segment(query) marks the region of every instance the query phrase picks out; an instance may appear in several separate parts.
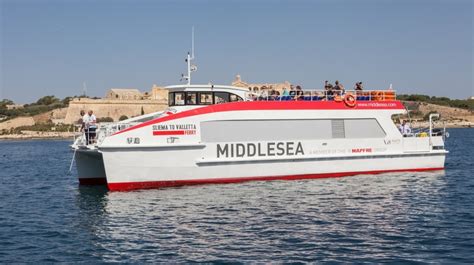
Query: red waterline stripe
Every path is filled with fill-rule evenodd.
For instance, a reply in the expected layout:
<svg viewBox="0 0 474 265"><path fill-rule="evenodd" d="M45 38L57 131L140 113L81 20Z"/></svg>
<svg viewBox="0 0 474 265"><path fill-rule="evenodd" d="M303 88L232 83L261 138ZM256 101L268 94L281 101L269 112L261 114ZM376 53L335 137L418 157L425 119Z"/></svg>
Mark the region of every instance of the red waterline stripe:
<svg viewBox="0 0 474 265"><path fill-rule="evenodd" d="M106 178L79 178L79 184L82 185L106 185L107 183Z"/></svg>
<svg viewBox="0 0 474 265"><path fill-rule="evenodd" d="M173 187L189 185L210 184L215 184L236 183L250 181L259 181L282 180L296 180L307 179L330 178L334 178L366 174L378 174L392 172L413 172L429 171L444 170L443 166L438 168L425 168L405 169L383 170L352 172L328 173L296 175L277 176L255 177L231 178L205 179L193 180L162 181L134 182L112 183L108 183L109 190L114 191L127 191L139 189L149 189L156 188Z"/></svg>
<svg viewBox="0 0 474 265"><path fill-rule="evenodd" d="M347 107L343 102L327 101L245 101L243 102L234 102L214 105L193 109L162 117L157 118L131 127L115 133L115 135L140 128L150 125L172 120L199 115L219 112L234 111L238 111L273 110L358 110L385 110L404 109L403 104L399 101L368 101L358 102L354 108Z"/></svg>
<svg viewBox="0 0 474 265"><path fill-rule="evenodd" d="M157 136L162 135L184 135L185 133L185 131L183 130L176 130L174 131L153 131L153 135Z"/></svg>

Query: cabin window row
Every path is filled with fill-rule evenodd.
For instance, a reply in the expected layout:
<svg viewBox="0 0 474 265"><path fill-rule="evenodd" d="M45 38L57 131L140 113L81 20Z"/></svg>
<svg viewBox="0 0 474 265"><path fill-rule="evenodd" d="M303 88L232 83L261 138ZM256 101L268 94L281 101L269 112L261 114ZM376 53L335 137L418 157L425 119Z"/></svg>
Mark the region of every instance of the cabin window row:
<svg viewBox="0 0 474 265"><path fill-rule="evenodd" d="M169 92L169 106L173 106L196 105L208 105L219 104L229 102L243 101L242 98L234 94L226 92Z"/></svg>
<svg viewBox="0 0 474 265"><path fill-rule="evenodd" d="M210 121L201 123L201 134L203 142L238 142L261 141L303 140L336 139L384 138L386 134L376 119L313 119L309 120L273 120L221 121Z"/></svg>

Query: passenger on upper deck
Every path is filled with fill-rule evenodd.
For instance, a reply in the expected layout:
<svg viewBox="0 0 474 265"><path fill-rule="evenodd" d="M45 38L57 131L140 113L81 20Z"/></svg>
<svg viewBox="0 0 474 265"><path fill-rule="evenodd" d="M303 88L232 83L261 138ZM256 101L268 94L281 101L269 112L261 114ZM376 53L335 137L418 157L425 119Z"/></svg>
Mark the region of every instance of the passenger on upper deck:
<svg viewBox="0 0 474 265"><path fill-rule="evenodd" d="M280 94L280 92L273 89L272 89L270 97L271 97L271 100L277 100L279 98Z"/></svg>
<svg viewBox="0 0 474 265"><path fill-rule="evenodd" d="M295 99L296 93L296 91L293 85L290 85L290 89L289 94L293 99Z"/></svg>
<svg viewBox="0 0 474 265"><path fill-rule="evenodd" d="M301 100L303 97L303 91L301 87L302 86L297 85L296 88L296 95L295 100Z"/></svg>
<svg viewBox="0 0 474 265"><path fill-rule="evenodd" d="M282 96L288 96L289 94L289 92L286 87L285 89L284 87L283 91Z"/></svg>
<svg viewBox="0 0 474 265"><path fill-rule="evenodd" d="M324 85L325 91L325 95L324 100L331 100L333 97L333 85L326 80L325 83L325 87Z"/></svg>
<svg viewBox="0 0 474 265"><path fill-rule="evenodd" d="M362 82L356 82L355 87L354 85L354 90L358 91L362 91L363 89L363 87Z"/></svg>
<svg viewBox="0 0 474 265"><path fill-rule="evenodd" d="M262 88L262 90L261 95L260 95L263 100L266 100L267 99L269 95L267 90L266 88Z"/></svg>
<svg viewBox="0 0 474 265"><path fill-rule="evenodd" d="M338 95L343 95L345 93L345 89L343 85L338 82L340 81L336 80L335 83L335 85L333 89L335 90Z"/></svg>
<svg viewBox="0 0 474 265"><path fill-rule="evenodd" d="M400 131L404 137L406 137L410 135L411 133L411 129L408 123L404 120L403 120L399 128Z"/></svg>
<svg viewBox="0 0 474 265"><path fill-rule="evenodd" d="M332 84L331 84L326 80L325 82L324 89L327 90L332 89Z"/></svg>

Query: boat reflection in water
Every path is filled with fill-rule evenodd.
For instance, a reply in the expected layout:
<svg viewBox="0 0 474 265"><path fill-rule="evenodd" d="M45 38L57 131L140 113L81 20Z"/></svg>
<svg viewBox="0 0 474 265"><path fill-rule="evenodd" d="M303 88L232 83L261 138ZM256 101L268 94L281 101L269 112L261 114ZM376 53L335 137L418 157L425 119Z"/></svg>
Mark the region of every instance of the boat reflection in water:
<svg viewBox="0 0 474 265"><path fill-rule="evenodd" d="M193 261L258 260L262 261L281 260L309 261L322 260L344 260L344 256L349 252L362 258L390 258L392 254L402 259L416 260L421 255L419 241L445 237L438 229L449 206L443 202L443 197L439 193L446 185L443 171L425 172L390 173L377 175L362 175L349 178L322 179L315 185L309 180L261 182L250 182L231 185L205 185L121 193L107 192L93 188L80 189L77 199L82 212L79 222L89 225L91 239L96 249L105 250L99 254L103 261L179 261Z"/></svg>

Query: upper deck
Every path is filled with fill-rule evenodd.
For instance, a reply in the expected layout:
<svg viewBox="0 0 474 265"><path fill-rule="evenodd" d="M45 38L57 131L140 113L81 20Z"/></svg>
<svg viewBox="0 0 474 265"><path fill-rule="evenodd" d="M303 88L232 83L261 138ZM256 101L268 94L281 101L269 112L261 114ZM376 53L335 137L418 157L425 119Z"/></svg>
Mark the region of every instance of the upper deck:
<svg viewBox="0 0 474 265"><path fill-rule="evenodd" d="M192 106L200 106L220 104L229 102L250 101L339 101L344 101L347 105L354 106L356 101L396 101L396 92L393 90L350 90L340 91L322 90L290 91L282 95L276 91L265 91L261 93L255 93L241 87L206 85L181 85L179 86L170 86L165 88L169 90L169 107Z"/></svg>

